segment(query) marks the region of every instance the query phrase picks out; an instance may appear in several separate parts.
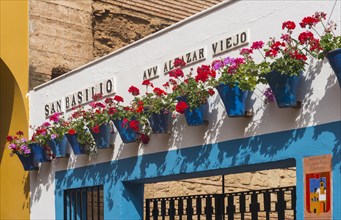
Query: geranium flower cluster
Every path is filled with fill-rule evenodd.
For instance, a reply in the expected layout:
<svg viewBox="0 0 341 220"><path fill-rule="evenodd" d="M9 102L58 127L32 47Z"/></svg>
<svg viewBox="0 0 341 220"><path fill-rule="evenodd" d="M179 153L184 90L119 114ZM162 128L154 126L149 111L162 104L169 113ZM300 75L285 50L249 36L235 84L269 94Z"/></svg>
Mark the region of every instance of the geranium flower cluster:
<svg viewBox="0 0 341 220"><path fill-rule="evenodd" d="M28 139L23 137L24 133L22 131L18 131L17 133L16 131L16 136L7 136L6 140L9 144L8 147L11 151L11 156L14 154L20 154L18 155L28 156L31 152L31 150L29 146L30 141L28 141Z"/></svg>

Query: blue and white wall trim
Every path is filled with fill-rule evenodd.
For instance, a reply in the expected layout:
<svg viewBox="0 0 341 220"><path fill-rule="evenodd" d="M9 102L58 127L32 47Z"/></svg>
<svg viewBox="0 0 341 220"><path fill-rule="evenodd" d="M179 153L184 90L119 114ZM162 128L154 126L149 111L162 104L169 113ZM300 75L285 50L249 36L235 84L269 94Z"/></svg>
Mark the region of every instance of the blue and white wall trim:
<svg viewBox="0 0 341 220"><path fill-rule="evenodd" d="M173 121L172 134L162 135L152 135L149 145L123 144L118 134L113 136L114 149L100 150L96 157L91 159L85 155L72 155L68 158L57 159L50 163L42 164L39 171L31 173L31 219L63 219L63 190L71 188L99 185L104 185L104 219L143 219L143 183L241 172L255 170L296 166L297 190L297 219L303 219L303 158L317 155L332 154L333 219L341 219L341 132L341 91L335 76L327 62L308 61L309 65L303 75L299 91L299 97L303 104L300 109L278 109L275 104L265 105L260 98L264 87L259 86L249 100L254 114L252 118L228 118L218 95L209 100L208 119L208 126L188 127L181 115ZM310 15L317 11L325 11L341 27L341 1L275 1L271 3L264 1L228 1L115 52L88 64L50 82L36 88L30 92L30 124L37 125L45 121L45 105L80 90L107 79L114 79L116 92L129 101L130 96L126 89L131 85L140 85L143 79L143 70L190 51L206 46L206 59L184 70L185 72L203 63L207 64L218 58L228 56L237 56L239 48L214 56L210 47L212 43L246 29L249 31L249 41L266 40L271 36L280 36L282 22L290 19L298 23L304 16ZM158 78L152 80L155 85L160 86L166 81L166 77L161 71ZM139 90L144 91L142 84Z"/></svg>

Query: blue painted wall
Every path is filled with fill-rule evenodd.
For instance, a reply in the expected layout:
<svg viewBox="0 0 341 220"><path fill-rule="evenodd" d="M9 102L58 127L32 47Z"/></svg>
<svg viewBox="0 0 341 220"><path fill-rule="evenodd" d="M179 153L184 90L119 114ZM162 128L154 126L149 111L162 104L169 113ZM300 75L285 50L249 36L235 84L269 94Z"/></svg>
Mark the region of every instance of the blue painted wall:
<svg viewBox="0 0 341 220"><path fill-rule="evenodd" d="M164 152L123 159L70 170L56 172L55 206L57 219L63 219L63 190L73 188L97 185L104 185L104 219L143 219L143 183L173 180L194 177L207 176L265 169L296 166L297 198L297 219L303 219L303 161L304 157L327 154L332 154L333 208L333 219L341 219L341 121L326 124L268 134L211 144Z"/></svg>

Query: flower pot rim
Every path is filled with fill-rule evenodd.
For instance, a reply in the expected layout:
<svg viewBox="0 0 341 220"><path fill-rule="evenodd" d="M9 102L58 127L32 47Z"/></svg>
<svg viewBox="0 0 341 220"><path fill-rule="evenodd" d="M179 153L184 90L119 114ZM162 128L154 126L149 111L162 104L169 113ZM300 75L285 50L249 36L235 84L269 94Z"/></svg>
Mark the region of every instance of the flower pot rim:
<svg viewBox="0 0 341 220"><path fill-rule="evenodd" d="M328 51L326 56L336 53L341 52L341 48L338 48L334 49L330 51Z"/></svg>

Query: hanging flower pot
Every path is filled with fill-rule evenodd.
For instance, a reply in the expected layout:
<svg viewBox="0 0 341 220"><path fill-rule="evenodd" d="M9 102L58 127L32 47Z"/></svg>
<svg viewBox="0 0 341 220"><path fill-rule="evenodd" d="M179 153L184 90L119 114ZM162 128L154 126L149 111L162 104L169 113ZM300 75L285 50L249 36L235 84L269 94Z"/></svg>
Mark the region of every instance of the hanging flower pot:
<svg viewBox="0 0 341 220"><path fill-rule="evenodd" d="M53 153L55 156L56 157L65 157L66 155L67 145L68 143L67 138L64 134L61 140L56 138L51 140L50 139L48 143L51 148Z"/></svg>
<svg viewBox="0 0 341 220"><path fill-rule="evenodd" d="M39 168L36 166L37 164L36 162L35 164L34 157L33 153L31 153L26 155L21 154L17 154L23 166L25 171L37 170Z"/></svg>
<svg viewBox="0 0 341 220"><path fill-rule="evenodd" d="M109 124L108 123L104 123L104 124L90 128L90 131L95 141L98 148L100 149L109 148L110 146L110 131L111 129Z"/></svg>
<svg viewBox="0 0 341 220"><path fill-rule="evenodd" d="M64 135L68 138L67 139L71 146L75 155L84 154L85 152L85 147L84 145L79 143L77 139L77 134L66 134Z"/></svg>
<svg viewBox="0 0 341 220"><path fill-rule="evenodd" d="M246 102L247 96L249 91L243 91L237 86L231 87L228 85L221 84L216 87L216 88L224 104L227 113L229 117L235 117L246 116Z"/></svg>
<svg viewBox="0 0 341 220"><path fill-rule="evenodd" d="M339 84L340 88L341 86L341 48L333 50L329 52L328 52L326 56L331 66L337 77Z"/></svg>
<svg viewBox="0 0 341 220"><path fill-rule="evenodd" d="M269 85L272 90L279 108L283 108L290 107L295 108L300 107L300 102L297 101L297 93L299 81L300 77L295 75L291 76L287 74L283 74L277 71L274 70L269 73L265 75L265 77Z"/></svg>
<svg viewBox="0 0 341 220"><path fill-rule="evenodd" d="M167 133L168 129L168 123L170 114L169 111L165 110L161 110L160 113L158 113L152 112L149 118L148 119L153 132L155 134Z"/></svg>
<svg viewBox="0 0 341 220"><path fill-rule="evenodd" d="M184 113L185 115L186 121L189 126L197 126L206 124L206 122L204 119L205 104L203 104L198 107L192 108L187 108ZM187 102L187 97L183 96L177 98L179 102L180 101Z"/></svg>
<svg viewBox="0 0 341 220"><path fill-rule="evenodd" d="M137 138L137 134L128 124L124 124L123 120L114 120L114 124L124 144L125 143L129 143L136 142Z"/></svg>
<svg viewBox="0 0 341 220"><path fill-rule="evenodd" d="M42 162L47 162L51 160L48 160L46 152L44 148L44 147L37 143L31 143L33 144L29 144L29 146L31 149L33 156L34 163L35 162L37 163Z"/></svg>

